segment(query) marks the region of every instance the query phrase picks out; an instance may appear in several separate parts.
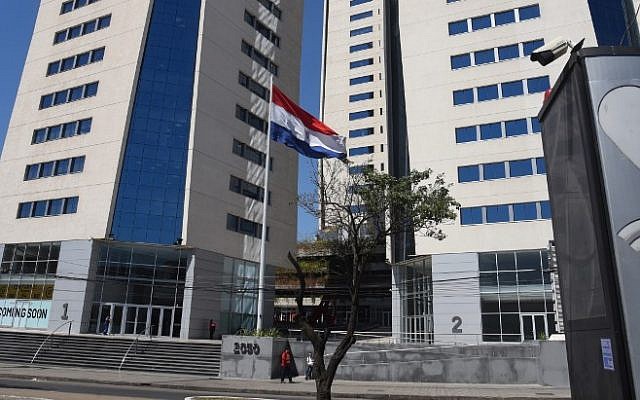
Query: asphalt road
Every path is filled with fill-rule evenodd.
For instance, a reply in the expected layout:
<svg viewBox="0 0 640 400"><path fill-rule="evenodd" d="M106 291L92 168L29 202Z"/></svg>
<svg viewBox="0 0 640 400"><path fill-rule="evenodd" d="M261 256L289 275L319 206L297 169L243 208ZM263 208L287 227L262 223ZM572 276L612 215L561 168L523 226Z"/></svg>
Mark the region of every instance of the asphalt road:
<svg viewBox="0 0 640 400"><path fill-rule="evenodd" d="M133 386L106 385L89 383L61 382L10 379L0 378L0 400L29 400L33 399L42 400L140 400L144 399L165 400L183 400L187 396L222 395L245 398L255 398L261 396L255 395L207 392L197 392L186 390L165 389L161 388ZM265 399L274 400L309 400L313 397L264 395Z"/></svg>

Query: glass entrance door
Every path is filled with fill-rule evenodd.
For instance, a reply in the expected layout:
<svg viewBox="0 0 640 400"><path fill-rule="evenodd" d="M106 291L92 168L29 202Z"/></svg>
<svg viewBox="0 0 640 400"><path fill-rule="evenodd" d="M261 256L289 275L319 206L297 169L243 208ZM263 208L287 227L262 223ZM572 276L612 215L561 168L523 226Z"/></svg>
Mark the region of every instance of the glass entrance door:
<svg viewBox="0 0 640 400"><path fill-rule="evenodd" d="M544 314L521 314L522 340L535 340L548 337L548 333L547 320Z"/></svg>
<svg viewBox="0 0 640 400"><path fill-rule="evenodd" d="M174 320L174 311L172 307L159 307L144 305L145 306L106 303L100 305L98 316L98 322L95 333L102 334L104 329L106 317L110 316L110 323L107 332L109 334L123 334L132 335L145 334L155 336L163 336L170 337L172 336Z"/></svg>
<svg viewBox="0 0 640 400"><path fill-rule="evenodd" d="M150 328L153 336L162 336L171 337L173 325L173 309L169 307L151 307L151 311Z"/></svg>

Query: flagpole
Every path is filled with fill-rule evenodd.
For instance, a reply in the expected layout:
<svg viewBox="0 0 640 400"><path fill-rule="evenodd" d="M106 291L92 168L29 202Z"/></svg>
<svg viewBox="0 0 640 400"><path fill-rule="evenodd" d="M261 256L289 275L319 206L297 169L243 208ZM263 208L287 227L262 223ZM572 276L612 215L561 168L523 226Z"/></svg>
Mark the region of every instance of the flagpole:
<svg viewBox="0 0 640 400"><path fill-rule="evenodd" d="M273 99L273 75L271 75L269 87L270 89L270 96L268 116L266 156L265 165L264 181L263 204L262 226L259 274L258 300L257 321L256 330L263 330L264 310L265 273L266 265L266 252L267 230L267 215L269 195L269 176L271 160L270 154L271 132L271 106Z"/></svg>

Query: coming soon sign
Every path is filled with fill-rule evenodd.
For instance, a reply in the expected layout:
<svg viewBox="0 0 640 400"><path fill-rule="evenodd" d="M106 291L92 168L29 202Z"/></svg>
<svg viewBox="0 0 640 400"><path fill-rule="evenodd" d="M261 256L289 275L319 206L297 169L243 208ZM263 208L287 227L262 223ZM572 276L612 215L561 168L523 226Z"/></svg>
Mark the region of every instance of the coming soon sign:
<svg viewBox="0 0 640 400"><path fill-rule="evenodd" d="M51 300L40 301L11 299L0 300L0 326L5 327L35 329L47 329L51 306Z"/></svg>

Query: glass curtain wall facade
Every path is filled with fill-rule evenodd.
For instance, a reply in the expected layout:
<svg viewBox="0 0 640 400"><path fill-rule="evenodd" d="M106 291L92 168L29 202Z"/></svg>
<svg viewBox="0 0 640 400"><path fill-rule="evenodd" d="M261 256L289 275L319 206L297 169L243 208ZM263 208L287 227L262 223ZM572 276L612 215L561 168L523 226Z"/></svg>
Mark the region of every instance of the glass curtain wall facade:
<svg viewBox="0 0 640 400"><path fill-rule="evenodd" d="M431 265L431 257L426 257L415 260L411 260L394 266L394 275L398 277L397 289L399 293L401 308L400 316L401 320L401 325L400 340L403 342L420 342L433 343L433 287Z"/></svg>
<svg viewBox="0 0 640 400"><path fill-rule="evenodd" d="M554 298L547 255L547 250L533 250L529 251L479 253L479 258L482 322L483 341L521 342L519 341L545 339L555 332L555 321Z"/></svg>
<svg viewBox="0 0 640 400"><path fill-rule="evenodd" d="M155 336L180 337L182 310L184 295L186 272L192 252L190 249L178 247L140 246L105 241L97 243L97 255L96 284L94 302L92 306L89 328L89 333L102 333L105 319L109 315L111 322L107 332L114 334L138 334L144 332Z"/></svg>
<svg viewBox="0 0 640 400"><path fill-rule="evenodd" d="M222 304L221 309L224 326L227 326L229 332L234 332L240 329L254 329L256 325L258 286L258 264L234 258L224 257L224 263L223 286L226 296L222 296Z"/></svg>
<svg viewBox="0 0 640 400"><path fill-rule="evenodd" d="M140 72L121 173L111 232L117 240L150 243L173 244L182 237L182 230L188 148L193 94L194 78L201 5L201 0L155 0Z"/></svg>

